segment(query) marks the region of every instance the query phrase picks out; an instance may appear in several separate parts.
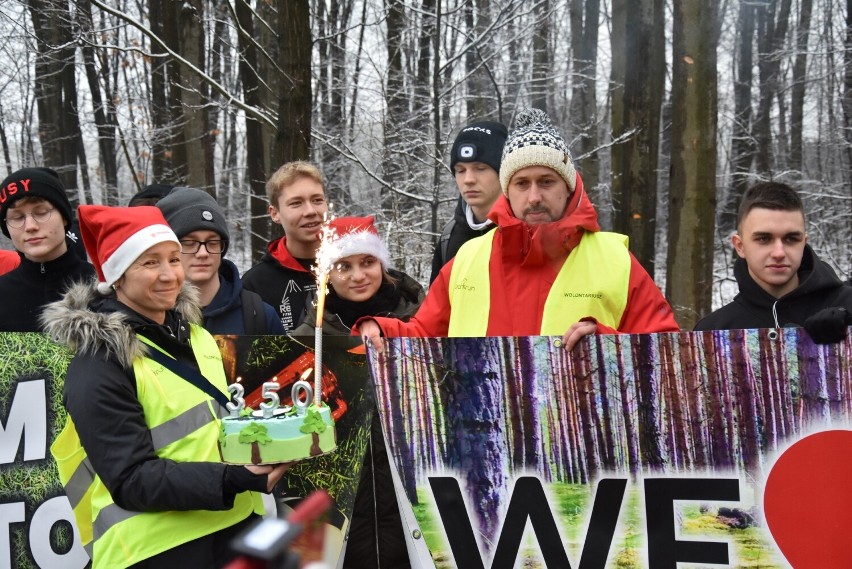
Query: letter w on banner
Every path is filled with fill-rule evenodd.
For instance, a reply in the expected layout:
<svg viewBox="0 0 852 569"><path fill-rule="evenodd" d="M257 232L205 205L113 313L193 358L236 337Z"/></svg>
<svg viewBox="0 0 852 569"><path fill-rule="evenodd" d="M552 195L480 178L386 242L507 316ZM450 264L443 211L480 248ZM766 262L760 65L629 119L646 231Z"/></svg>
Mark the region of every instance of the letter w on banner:
<svg viewBox="0 0 852 569"><path fill-rule="evenodd" d="M828 346L814 345L806 333L791 328L778 335L762 330L645 335L592 336L569 354L552 337L419 339L386 339L384 355L368 350L382 425L396 469L397 490L414 567L510 568L519 566L573 568L628 567L677 568L679 563L714 564L727 567L848 567L846 533L852 524L852 429L852 340Z"/></svg>

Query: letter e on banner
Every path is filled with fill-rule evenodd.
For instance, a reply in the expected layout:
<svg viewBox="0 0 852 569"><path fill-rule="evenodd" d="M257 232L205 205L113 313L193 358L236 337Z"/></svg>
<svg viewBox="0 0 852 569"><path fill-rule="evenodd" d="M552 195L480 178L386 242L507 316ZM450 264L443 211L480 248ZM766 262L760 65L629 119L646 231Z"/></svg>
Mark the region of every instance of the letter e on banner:
<svg viewBox="0 0 852 569"><path fill-rule="evenodd" d="M8 464L14 462L26 426L26 437L24 441L23 461L29 461L40 460L46 458L47 448L47 408L45 380L35 380L17 383L15 392L12 396L7 418L0 417L0 464Z"/></svg>

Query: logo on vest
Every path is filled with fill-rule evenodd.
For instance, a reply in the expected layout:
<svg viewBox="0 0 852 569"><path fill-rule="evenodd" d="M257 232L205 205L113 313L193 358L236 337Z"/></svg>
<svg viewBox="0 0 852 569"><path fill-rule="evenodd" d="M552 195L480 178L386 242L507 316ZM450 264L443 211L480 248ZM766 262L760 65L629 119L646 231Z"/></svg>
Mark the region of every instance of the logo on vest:
<svg viewBox="0 0 852 569"><path fill-rule="evenodd" d="M458 290L472 292L476 290L476 286L468 285L467 282L467 278L463 278L461 282L455 285L455 289Z"/></svg>
<svg viewBox="0 0 852 569"><path fill-rule="evenodd" d="M581 298L602 299L604 295L600 292L564 292L563 295L566 298Z"/></svg>

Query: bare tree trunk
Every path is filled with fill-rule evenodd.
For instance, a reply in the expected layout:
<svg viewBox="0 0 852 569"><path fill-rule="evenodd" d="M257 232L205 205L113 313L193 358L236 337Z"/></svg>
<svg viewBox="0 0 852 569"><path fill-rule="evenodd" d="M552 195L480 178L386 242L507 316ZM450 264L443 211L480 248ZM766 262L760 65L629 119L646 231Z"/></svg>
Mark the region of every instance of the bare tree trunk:
<svg viewBox="0 0 852 569"><path fill-rule="evenodd" d="M536 5L535 11L536 19L534 26L535 30L533 37L533 58L531 80L529 85L531 104L533 108L538 108L546 112L548 111L548 99L551 88L549 77L552 65L550 22L550 0L540 0Z"/></svg>
<svg viewBox="0 0 852 569"><path fill-rule="evenodd" d="M181 62L178 70L179 86L172 79L172 89L179 96L182 128L180 145L185 148L182 152L186 161L184 169L186 183L191 186L208 190L215 194L215 183L213 163L213 148L209 125L209 112L206 103L209 98L208 83ZM192 0L181 4L179 13L178 30L181 55L191 64L201 71L206 71L206 53L203 26L205 0Z"/></svg>
<svg viewBox="0 0 852 569"><path fill-rule="evenodd" d="M600 9L600 0L573 0L570 4L574 86L572 94L570 116L577 132L578 148L576 153L583 157L578 163L578 167L581 171L585 187L590 196L592 202L600 206L602 202L597 194L600 181L600 159L596 149L599 143L597 107L597 50Z"/></svg>
<svg viewBox="0 0 852 569"><path fill-rule="evenodd" d="M750 173L755 153L755 141L753 135L752 87L754 58L753 53L753 46L755 27L755 8L753 4L741 1L738 15L737 75L734 86L734 119L732 128L731 151L731 185L723 202L717 213L718 231L724 239L735 229L737 212L741 199L749 183Z"/></svg>
<svg viewBox="0 0 852 569"><path fill-rule="evenodd" d="M789 23L791 0L772 0L766 4L759 4L757 10L759 54L758 60L760 91L758 110L755 125L755 136L757 144L757 169L760 174L768 175L776 168L783 167L773 165L773 140L771 128L771 108L780 87L780 51L783 45Z"/></svg>
<svg viewBox="0 0 852 569"><path fill-rule="evenodd" d="M844 60L844 94L842 103L844 114L844 135L847 145L846 153L847 157L847 168L846 168L849 191L849 195L852 195L852 160L852 0L846 0L846 26ZM850 210L852 210L852 204L850 204ZM851 224L847 223L847 227Z"/></svg>
<svg viewBox="0 0 852 569"><path fill-rule="evenodd" d="M806 85L806 72L808 53L808 43L812 6L812 0L801 0L799 18L796 37L797 50L795 63L793 69L790 132L791 136L790 151L790 168L804 175L803 150L803 120Z"/></svg>
<svg viewBox="0 0 852 569"><path fill-rule="evenodd" d="M609 87L611 100L610 117L611 140L620 140L630 127L625 121L624 100L627 59L626 47L627 43L628 0L612 0L612 31L610 35L611 57L610 83ZM624 178L626 146L622 141L613 145L610 152L611 168L610 179L611 193L613 201L623 201L623 196L628 190Z"/></svg>
<svg viewBox="0 0 852 569"><path fill-rule="evenodd" d="M29 5L38 52L35 56L35 83L36 103L39 122L38 133L42 148L44 164L56 170L69 192L69 199L76 203L77 166L80 138L74 69L75 45L71 37L71 17L66 4L57 0L31 0Z"/></svg>
<svg viewBox="0 0 852 569"><path fill-rule="evenodd" d="M468 91L466 101L468 121L493 116L500 117L500 91L496 90L490 68L492 64L491 59L496 46L485 36L491 24L491 17L490 10L491 4L489 0L475 0L464 4L465 29L467 33L465 45L465 68L468 79L466 83ZM496 96L498 102L497 106L491 96Z"/></svg>
<svg viewBox="0 0 852 569"><path fill-rule="evenodd" d="M665 67L663 37L659 31L663 26L663 0L630 0L630 30L626 44L626 69L623 106L625 127L636 130L624 144L623 155L621 192L613 198L615 207L614 226L617 231L627 234L630 238L631 250L650 275L654 276L656 233L657 186L657 170L660 135L659 128L662 104Z"/></svg>
<svg viewBox="0 0 852 569"><path fill-rule="evenodd" d="M309 160L310 153L312 89L311 82L311 36L310 17L307 0L288 1L278 0L278 20L279 58L284 76L279 95L278 118L278 128L275 155L283 162L298 160Z"/></svg>
<svg viewBox="0 0 852 569"><path fill-rule="evenodd" d="M384 123L384 137L383 175L386 182L391 187L396 186L403 176L403 171L396 150L400 146L403 137L400 131L404 129L408 122L409 109L406 100L403 60L405 22L404 3L400 0L385 0L385 4L387 36L386 42L387 58L386 103L387 117ZM393 209L394 196L388 190L383 190L382 203L383 209Z"/></svg>
<svg viewBox="0 0 852 569"><path fill-rule="evenodd" d="M250 244L253 262L257 262L264 253L269 233L270 222L267 212L268 204L265 191L266 172L264 127L259 121L247 115L245 119L246 126L245 149L246 155L247 183L250 189L249 203L250 223ZM258 60L257 47L254 41L255 31L251 9L247 0L236 0L235 11L237 21L241 30L238 39L242 55L239 60L239 73L245 100L248 105L262 107L261 87L258 75Z"/></svg>
<svg viewBox="0 0 852 569"><path fill-rule="evenodd" d="M674 7L672 102L673 111L672 132L672 156L668 237L669 241L666 292L681 328L691 329L699 317L711 311L711 291L714 242L714 215L716 199L716 165L717 99L716 30L717 0L675 0Z"/></svg>
<svg viewBox="0 0 852 569"><path fill-rule="evenodd" d="M168 182L172 179L171 129L168 108L168 72L169 64L166 58L154 56L151 62L151 98L150 102L152 126L151 146L152 150L152 168L153 182ZM166 0L148 0L149 19L152 32L159 37L168 45L169 37L166 33L167 25L175 20L167 15ZM156 54L157 44L152 42L151 47L152 53Z"/></svg>
<svg viewBox="0 0 852 569"><path fill-rule="evenodd" d="M99 161L103 178L103 189L102 204L118 205L118 187L116 137L116 119L114 103L114 97L108 82L103 86L106 96L102 97L99 75L108 81L110 74L109 61L107 57L101 57L99 71L94 46L84 42L81 47L86 75L92 99L95 123L98 133ZM90 0L80 0L78 4L80 11L78 19L81 26L81 32L90 37L94 31Z"/></svg>

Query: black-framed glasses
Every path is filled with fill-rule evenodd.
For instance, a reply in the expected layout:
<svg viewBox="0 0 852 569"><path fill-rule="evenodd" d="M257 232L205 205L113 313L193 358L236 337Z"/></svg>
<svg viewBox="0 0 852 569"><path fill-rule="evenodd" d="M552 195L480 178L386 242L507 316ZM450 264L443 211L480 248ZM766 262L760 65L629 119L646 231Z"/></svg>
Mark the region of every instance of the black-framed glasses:
<svg viewBox="0 0 852 569"><path fill-rule="evenodd" d="M39 209L29 213L10 211L7 215L5 221L8 226L17 229L24 227L28 215L36 222L40 224L46 222L50 219L51 215L55 208L49 208L47 209Z"/></svg>
<svg viewBox="0 0 852 569"><path fill-rule="evenodd" d="M203 244L208 254L222 254L224 250L224 241L220 239L210 240L205 241L191 240L180 240L181 249L181 253L186 254L196 254Z"/></svg>

